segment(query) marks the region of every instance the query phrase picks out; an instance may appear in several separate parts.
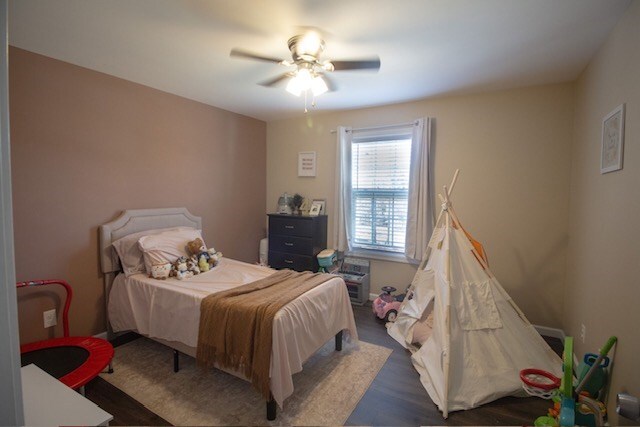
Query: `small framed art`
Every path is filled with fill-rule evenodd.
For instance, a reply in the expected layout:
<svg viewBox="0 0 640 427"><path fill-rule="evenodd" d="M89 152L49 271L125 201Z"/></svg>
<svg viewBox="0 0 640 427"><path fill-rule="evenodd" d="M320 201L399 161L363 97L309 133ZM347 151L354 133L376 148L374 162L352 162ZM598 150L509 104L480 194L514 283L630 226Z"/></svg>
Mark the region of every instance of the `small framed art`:
<svg viewBox="0 0 640 427"><path fill-rule="evenodd" d="M318 205L319 207L319 214L321 215L325 215L326 213L326 203L324 199L314 199L312 202L312 208L314 205Z"/></svg>
<svg viewBox="0 0 640 427"><path fill-rule="evenodd" d="M309 213L309 216L318 216L320 213L321 206L319 204L315 203L314 202L311 206Z"/></svg>
<svg viewBox="0 0 640 427"><path fill-rule="evenodd" d="M601 166L601 174L611 172L622 169L623 165L624 132L625 110L625 104L622 104L617 107L603 119L602 129Z"/></svg>
<svg viewBox="0 0 640 427"><path fill-rule="evenodd" d="M298 176L303 177L316 177L316 151L309 151L307 152L299 152L298 157Z"/></svg>

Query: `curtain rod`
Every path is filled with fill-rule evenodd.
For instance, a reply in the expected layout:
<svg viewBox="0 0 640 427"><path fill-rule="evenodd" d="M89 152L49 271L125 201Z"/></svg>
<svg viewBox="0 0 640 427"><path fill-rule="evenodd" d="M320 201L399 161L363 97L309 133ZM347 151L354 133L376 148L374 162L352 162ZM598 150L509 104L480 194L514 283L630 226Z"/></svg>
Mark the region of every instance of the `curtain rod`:
<svg viewBox="0 0 640 427"><path fill-rule="evenodd" d="M418 120L414 120L414 121L406 123L391 125L387 125L374 127L360 128L351 129L350 131L353 132L370 131L374 130L378 130L398 128L404 127L415 126L418 124ZM334 129L330 131L331 134L335 134L338 130Z"/></svg>

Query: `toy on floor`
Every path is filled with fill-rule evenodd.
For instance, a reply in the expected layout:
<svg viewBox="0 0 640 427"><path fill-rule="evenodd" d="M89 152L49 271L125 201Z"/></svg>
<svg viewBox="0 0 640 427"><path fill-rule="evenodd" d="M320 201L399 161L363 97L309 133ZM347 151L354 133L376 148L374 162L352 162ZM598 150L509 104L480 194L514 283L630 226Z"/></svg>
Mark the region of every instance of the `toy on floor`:
<svg viewBox="0 0 640 427"><path fill-rule="evenodd" d="M114 350L112 344L101 338L81 336L70 336L68 314L73 294L71 286L65 280L37 280L16 283L16 288L37 287L52 285L60 285L65 289L66 295L62 314L63 330L63 336L21 345L21 365L34 364L72 389L79 389L80 393L84 395L84 386L93 379L107 367L109 374L113 372L111 362L114 355ZM46 398L44 391L42 396Z"/></svg>
<svg viewBox="0 0 640 427"><path fill-rule="evenodd" d="M406 293L395 296L391 293L396 291L396 288L391 286L385 286L381 288L383 292L375 299L372 306L373 312L378 318L382 319L386 322L395 322L399 308L406 295Z"/></svg>
<svg viewBox="0 0 640 427"><path fill-rule="evenodd" d="M318 272L329 272L332 270L337 259L337 254L335 250L331 249L325 249L318 253L317 257L319 268Z"/></svg>
<svg viewBox="0 0 640 427"><path fill-rule="evenodd" d="M606 369L609 365L608 353L618 339L612 335L597 355L589 353L585 356L583 361L578 370L577 385L574 391L573 362L573 337L565 337L563 359L563 379L558 378L548 372L535 369L525 369L520 372L520 377L523 383L523 389L530 395L547 399L553 399L554 407L549 410L548 414L535 420L534 425L539 426L572 426L577 425L595 427L604 426L606 392L607 374Z"/></svg>

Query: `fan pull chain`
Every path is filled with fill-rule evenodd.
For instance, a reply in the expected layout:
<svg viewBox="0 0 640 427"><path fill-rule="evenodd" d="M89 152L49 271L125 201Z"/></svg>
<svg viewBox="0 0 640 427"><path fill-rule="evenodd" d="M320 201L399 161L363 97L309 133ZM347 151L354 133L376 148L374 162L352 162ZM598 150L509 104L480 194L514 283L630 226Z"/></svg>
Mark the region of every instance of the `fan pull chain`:
<svg viewBox="0 0 640 427"><path fill-rule="evenodd" d="M307 92L309 92L305 90L304 93L304 102L305 106L304 111L305 114L308 113L307 104Z"/></svg>

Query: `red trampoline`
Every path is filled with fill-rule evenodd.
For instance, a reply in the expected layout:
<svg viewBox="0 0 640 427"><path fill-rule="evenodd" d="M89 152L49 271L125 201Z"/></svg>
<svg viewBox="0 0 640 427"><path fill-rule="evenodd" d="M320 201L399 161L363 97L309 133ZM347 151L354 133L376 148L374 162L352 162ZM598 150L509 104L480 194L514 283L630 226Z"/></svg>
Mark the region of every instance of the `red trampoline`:
<svg viewBox="0 0 640 427"><path fill-rule="evenodd" d="M113 346L106 340L93 337L69 337L68 313L73 293L71 287L67 282L60 280L41 280L17 283L17 288L57 284L63 286L66 291L66 298L63 313L63 325L64 337L52 339L21 345L21 365L25 366L32 363L59 380L70 388L75 389L81 388L100 373L105 367L109 366L109 372L112 372L110 364L114 354Z"/></svg>

